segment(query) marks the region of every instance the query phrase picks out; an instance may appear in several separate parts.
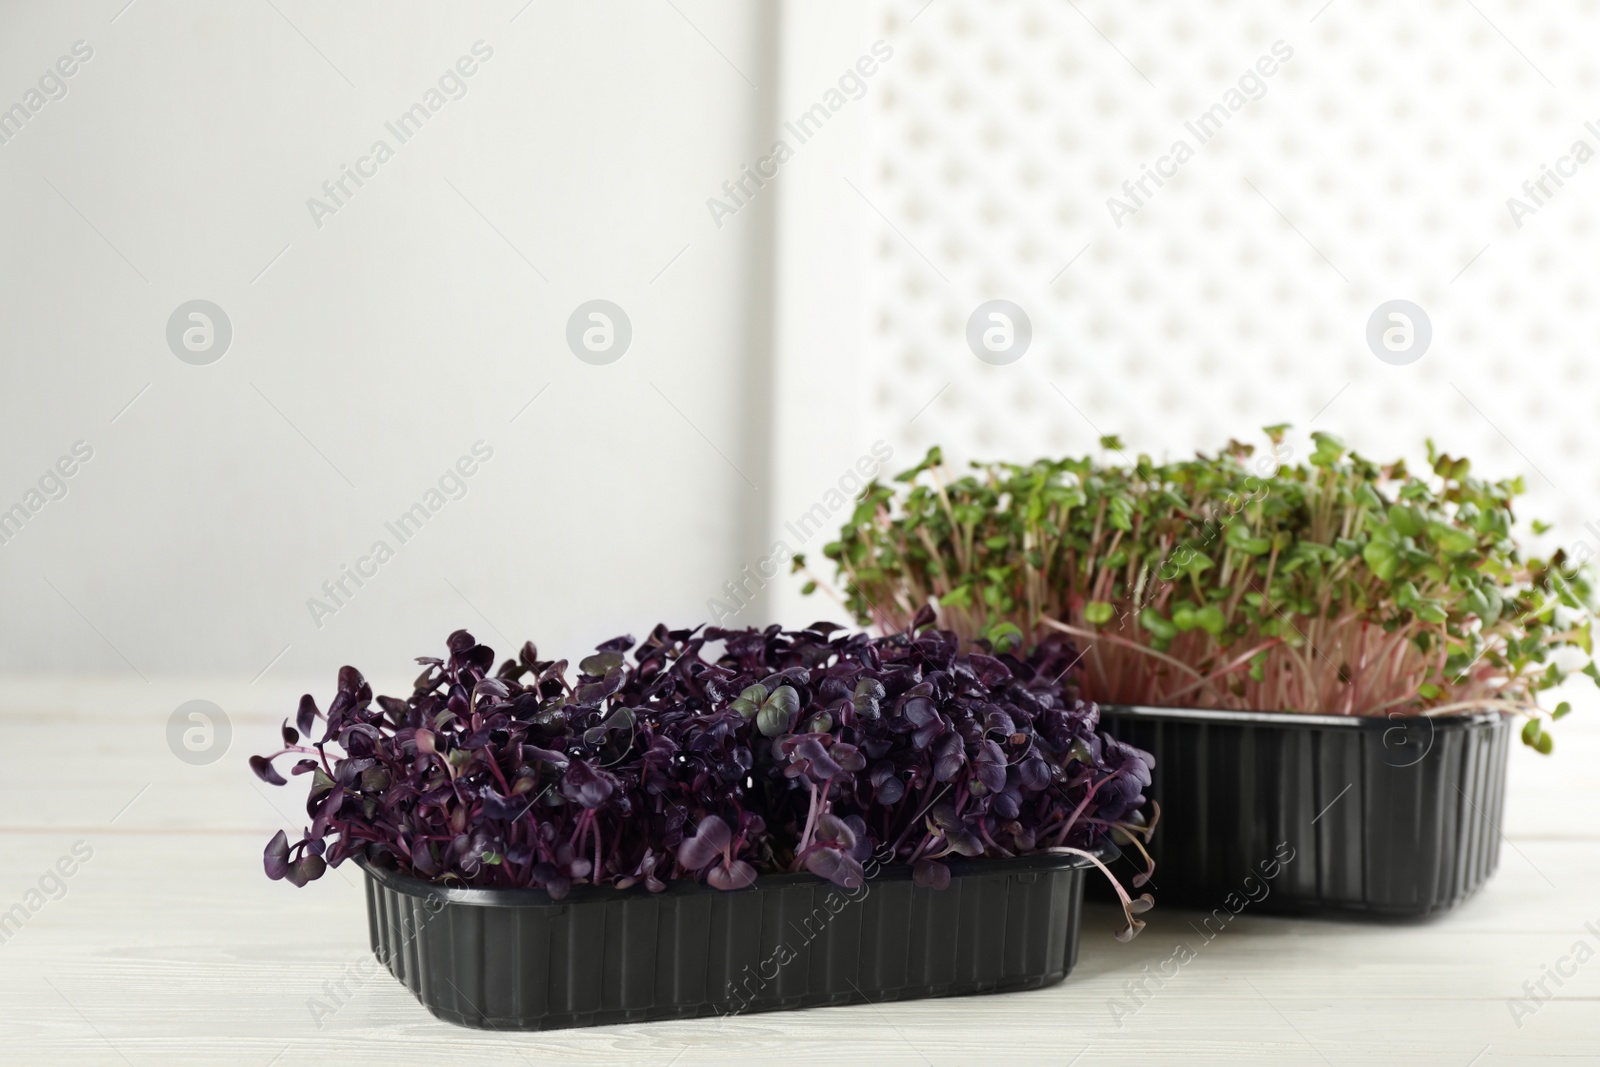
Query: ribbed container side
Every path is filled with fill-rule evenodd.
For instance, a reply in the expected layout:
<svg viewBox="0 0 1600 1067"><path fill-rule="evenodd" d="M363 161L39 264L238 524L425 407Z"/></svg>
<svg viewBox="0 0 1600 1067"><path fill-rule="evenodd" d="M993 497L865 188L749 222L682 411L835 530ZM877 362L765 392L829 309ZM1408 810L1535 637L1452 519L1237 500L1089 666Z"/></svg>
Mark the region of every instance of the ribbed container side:
<svg viewBox="0 0 1600 1067"><path fill-rule="evenodd" d="M1115 737L1151 752L1157 761L1149 794L1161 807L1161 821L1148 847L1157 867L1149 889L1159 903L1212 910L1358 914L1376 917L1421 917L1453 907L1481 887L1497 868L1511 723L1493 711L1452 717L1382 719L1102 706L1101 726ZM1112 866L1125 879L1143 867L1126 857Z"/></svg>
<svg viewBox="0 0 1600 1067"><path fill-rule="evenodd" d="M1086 862L1073 856L1041 856L954 864L951 885L942 891L915 886L905 868L883 867L860 890L846 891L808 875L779 875L732 893L676 883L663 893L580 888L558 902L539 890L449 889L367 866L369 932L374 953L429 1011L442 1019L475 1028L537 1030L831 1005L1033 989L1061 981L1076 963Z"/></svg>

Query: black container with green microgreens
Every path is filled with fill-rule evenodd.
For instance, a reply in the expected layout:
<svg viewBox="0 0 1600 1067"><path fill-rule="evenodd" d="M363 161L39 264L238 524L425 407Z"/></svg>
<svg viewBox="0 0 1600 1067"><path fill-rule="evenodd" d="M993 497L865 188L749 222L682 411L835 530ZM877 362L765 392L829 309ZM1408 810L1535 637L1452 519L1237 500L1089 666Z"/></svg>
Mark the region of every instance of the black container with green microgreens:
<svg viewBox="0 0 1600 1067"><path fill-rule="evenodd" d="M1537 697L1579 671L1600 682L1592 657L1590 577L1581 559L1530 554L1513 534L1520 479L1485 480L1429 442L1427 468L1368 461L1328 433L1313 434L1310 454L1297 462L1280 425L1266 430L1270 450L1232 441L1217 454L1167 462L1127 455L1116 437L1102 438L1103 455L1018 464L980 463L959 477L946 469L939 449L891 481L869 484L838 540L827 546L845 605L862 621L897 631L925 604L935 605L940 626L992 651L1029 647L1051 634L1069 634L1082 651L1072 673L1083 698L1100 703L1104 728L1157 757L1151 796L1162 806L1161 831L1150 844L1164 900L1218 908L1281 843L1296 856L1258 906L1416 916L1454 905L1483 883L1495 868L1507 742L1519 716L1523 742L1546 754L1554 747L1549 725L1571 710L1564 701L1544 711Z"/></svg>

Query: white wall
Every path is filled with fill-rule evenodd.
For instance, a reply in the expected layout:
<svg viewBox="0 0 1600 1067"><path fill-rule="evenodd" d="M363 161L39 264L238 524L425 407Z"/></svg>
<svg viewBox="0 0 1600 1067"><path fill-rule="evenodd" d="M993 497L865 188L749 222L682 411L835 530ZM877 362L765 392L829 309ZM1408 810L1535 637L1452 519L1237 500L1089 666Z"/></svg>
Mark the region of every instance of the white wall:
<svg viewBox="0 0 1600 1067"><path fill-rule="evenodd" d="M694 619L765 534L770 202L759 201L715 227L704 202L766 143L776 79L771 7L742 1L322 5L293 0L240 4L111 1L0 7L0 108L18 101L79 40L94 53L0 150L0 291L5 295L0 340L0 509L14 504L80 439L94 454L0 551L0 670L125 673L308 674L353 661L376 673L435 650L457 625L500 647L527 639L573 653L626 629ZM581 363L564 343L568 314L594 297L622 305L634 325L631 349L608 367ZM164 339L169 314L195 297L216 302L233 323L231 348L210 366L180 362ZM481 439L494 455L407 545L385 529ZM490 57L407 144L384 129L481 40ZM306 202L382 137L395 155L318 227ZM383 539L397 554L317 626L306 601Z"/></svg>
<svg viewBox="0 0 1600 1067"><path fill-rule="evenodd" d="M825 538L787 533L880 438L899 468L939 441L956 460L1092 450L1101 430L1155 453L1184 454L1279 421L1336 431L1369 453L1418 455L1427 434L1496 473L1528 473L1529 511L1557 521L1550 540L1573 544L1599 516L1600 461L1586 439L1597 379L1596 165L1587 164L1519 227L1505 202L1588 133L1596 13L1587 8L1233 2L1206 7L1033 0L840 0L318 5L291 0L232 5L115 1L0 7L0 108L16 102L79 39L95 54L1 149L0 510L16 502L80 439L95 457L0 550L0 670L301 675L346 662L387 671L466 624L493 642L575 651L623 629L701 620L726 581L767 558L776 537L815 555ZM1253 101L1120 228L1106 204L1280 38L1296 51ZM495 458L320 629L306 605L479 439ZM320 229L305 205L480 38L495 56ZM1431 351L1409 367L1380 363L1362 339L1368 315L1394 296L1418 301L1434 324ZM633 347L609 367L580 363L563 341L568 314L595 297L616 301L633 319ZM979 363L963 338L973 308L992 297L1017 301L1032 318L1033 347L1009 367ZM168 315L195 297L217 302L234 323L232 348L209 367L181 363L164 339ZM795 141L778 177L718 227L705 204L777 139ZM734 621L803 623L838 611L782 576ZM803 145L783 127L826 97L879 39L894 51Z"/></svg>
<svg viewBox="0 0 1600 1067"><path fill-rule="evenodd" d="M865 129L868 113L884 90L896 58L880 63L871 48L885 36L873 5L850 0L792 0L784 5L780 34L784 57L779 118L791 122L822 100L864 56L877 65L859 100L849 98L823 129L808 138L785 169L778 199L774 352L774 491L770 521L773 537L790 552L804 553L814 571L825 563L819 552L848 514L827 496L863 456L873 461L862 390L864 318L862 242L868 210L854 190L864 184ZM836 604L824 597L802 598L797 594L804 576L791 576L786 566L767 591L773 618L791 625L804 625L819 618L846 619ZM826 529L797 525L820 506L829 517ZM892 54L898 42L883 41Z"/></svg>

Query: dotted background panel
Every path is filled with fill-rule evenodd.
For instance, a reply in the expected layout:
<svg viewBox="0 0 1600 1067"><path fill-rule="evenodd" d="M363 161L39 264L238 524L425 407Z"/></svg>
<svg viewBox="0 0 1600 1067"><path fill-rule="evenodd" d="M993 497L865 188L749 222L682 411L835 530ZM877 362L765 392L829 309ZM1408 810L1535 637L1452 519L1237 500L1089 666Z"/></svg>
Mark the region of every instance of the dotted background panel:
<svg viewBox="0 0 1600 1067"><path fill-rule="evenodd" d="M1590 425L1598 393L1596 208L1600 158L1560 163L1580 140L1600 154L1600 106L1592 44L1600 39L1600 5L1466 2L1199 3L906 0L883 6L880 32L898 43L869 111L866 195L873 207L864 241L867 426L908 461L936 442L957 460L1094 451L1099 433L1118 433L1132 450L1176 457L1258 435L1262 424L1292 422L1300 456L1312 429L1332 431L1371 457L1423 456L1425 438L1474 459L1479 473L1527 475L1528 512L1556 522L1551 538L1570 545L1599 514L1600 469ZM1033 342L1021 360L1002 367L980 362L966 344L967 319L983 300L1014 300L1031 319ZM1389 299L1410 299L1428 314L1433 341L1411 365L1382 363L1365 342L1368 316ZM1182 140L1195 152L1118 227L1106 205ZM1239 85L1275 45L1293 56L1243 84L1248 101L1203 144L1187 126ZM1534 205L1521 186L1557 165L1574 172ZM1515 224L1506 201L1515 195L1537 209Z"/></svg>

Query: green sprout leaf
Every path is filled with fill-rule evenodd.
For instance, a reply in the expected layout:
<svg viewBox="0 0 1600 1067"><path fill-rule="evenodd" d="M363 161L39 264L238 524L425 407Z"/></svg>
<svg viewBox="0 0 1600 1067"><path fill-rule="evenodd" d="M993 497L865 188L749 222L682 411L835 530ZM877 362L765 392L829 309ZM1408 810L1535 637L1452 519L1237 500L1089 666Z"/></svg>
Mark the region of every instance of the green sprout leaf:
<svg viewBox="0 0 1600 1067"><path fill-rule="evenodd" d="M1399 560L1394 546L1387 542L1375 540L1368 543L1362 550L1362 557L1377 577L1384 581L1392 581L1398 570Z"/></svg>
<svg viewBox="0 0 1600 1067"><path fill-rule="evenodd" d="M781 685L765 700L757 714L757 727L764 736L775 737L787 731L793 718L798 712L800 704L797 691L789 685Z"/></svg>
<svg viewBox="0 0 1600 1067"><path fill-rule="evenodd" d="M1140 613L1139 620L1141 625L1158 638L1169 640L1177 636L1179 629L1175 624L1160 613L1152 609L1146 609Z"/></svg>
<svg viewBox="0 0 1600 1067"><path fill-rule="evenodd" d="M1002 621L992 626L986 631L985 636L990 642L996 653L1004 653L1014 651L1021 645L1023 636L1019 627L1010 621Z"/></svg>
<svg viewBox="0 0 1600 1067"><path fill-rule="evenodd" d="M937 449L891 482L869 485L853 518L821 553L835 564L848 609L859 619L904 632L921 606L937 602L939 623L962 638L1025 657L1047 640L1072 641L1079 690L1086 699L1123 703L1404 716L1445 705L1538 715L1536 696L1580 672L1600 685L1600 668L1593 660L1594 577L1582 558L1528 552L1513 505L1526 488L1520 478L1475 478L1470 462L1427 443L1427 463L1372 462L1329 433L1313 433L1309 457L1286 449L1287 425L1266 427L1272 451L1233 439L1213 454L1159 462L1142 452L1130 459L1122 439L1106 437L1096 455L1044 458L1028 464L976 462L962 472L949 470ZM1530 747L1553 744L1542 725L1527 733Z"/></svg>

